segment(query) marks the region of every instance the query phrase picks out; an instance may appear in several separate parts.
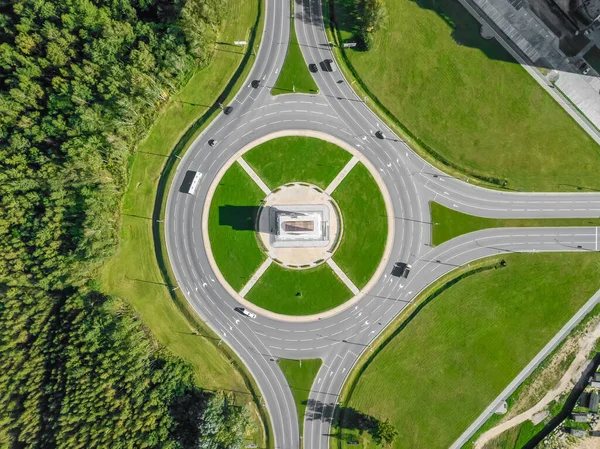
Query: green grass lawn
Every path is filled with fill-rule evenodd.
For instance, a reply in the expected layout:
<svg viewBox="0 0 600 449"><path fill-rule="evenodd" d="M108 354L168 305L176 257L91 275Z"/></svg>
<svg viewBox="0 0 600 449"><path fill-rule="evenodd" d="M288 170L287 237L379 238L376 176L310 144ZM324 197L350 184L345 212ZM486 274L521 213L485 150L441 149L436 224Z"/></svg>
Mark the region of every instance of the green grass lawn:
<svg viewBox="0 0 600 449"><path fill-rule="evenodd" d="M441 293L429 303L367 363L344 405L380 419L389 418L401 434L393 444L393 448L422 449L447 448L470 424L599 287L600 255L595 253L562 254L558 253L512 254L503 256L508 264L505 268L488 270L463 279ZM344 441L355 438L361 442L361 447L375 448L366 433L361 436L350 430L342 430Z"/></svg>
<svg viewBox="0 0 600 449"><path fill-rule="evenodd" d="M480 24L455 0L398 0L385 2L388 19L383 30L377 32L374 48L367 52L346 48L346 54L352 66L370 92L407 128L438 155L466 173L506 180L509 187L526 190L556 191L600 188L600 148L495 40L486 40L480 37ZM354 0L335 0L336 23L341 30L341 39L351 38L353 25L345 13L347 5L355 4Z"/></svg>
<svg viewBox="0 0 600 449"><path fill-rule="evenodd" d="M208 228L211 247L216 262L222 274L230 285L237 291L241 290L253 274L267 257L259 246L255 233L255 219L259 204L265 197L264 193L236 161L227 171L216 188L210 207Z"/></svg>
<svg viewBox="0 0 600 449"><path fill-rule="evenodd" d="M367 169L362 163L358 163L350 172L333 192L332 196L338 204L341 210L344 222L344 231L340 245L333 258L338 265L360 290L367 283L374 273L383 255L387 237L387 214L382 194L376 182Z"/></svg>
<svg viewBox="0 0 600 449"><path fill-rule="evenodd" d="M316 138L291 136L270 140L252 149L243 156L244 160L256 171L269 188L273 189L289 182L304 182L311 183L325 189L342 169L351 158L351 154L334 144Z"/></svg>
<svg viewBox="0 0 600 449"><path fill-rule="evenodd" d="M341 304L353 296L351 292L326 263L314 268L303 270L294 270L285 268L273 263L246 295L246 299L258 306L277 313L291 315L310 315L331 309Z"/></svg>
<svg viewBox="0 0 600 449"><path fill-rule="evenodd" d="M257 428L254 437L246 443L265 445L262 425L254 407L245 379L220 347L214 343L215 336L191 311L184 298L179 297L180 303L175 303L165 282L156 258L152 229L152 217L161 172L173 149L180 146L185 147L213 118L209 108L230 83L233 93L242 82L255 57L249 55L246 66L240 66L245 56L244 51L230 52L226 44L216 44L216 53L209 67L197 71L187 84L163 109L131 161L129 182L123 201L119 247L114 257L104 266L100 275L104 292L123 298L130 304L157 341L174 354L186 360L193 366L197 385L207 390L222 389L234 391L241 403L248 403L253 410L252 415ZM224 42L248 38L251 28L258 24L257 37L261 37L262 21L258 22L260 2L256 0L228 0L219 40ZM236 80L232 78L237 70L242 73Z"/></svg>
<svg viewBox="0 0 600 449"><path fill-rule="evenodd" d="M510 227L534 227L579 226L600 226L600 218L583 218L579 219L575 218L539 219L496 219L474 216L451 209L434 202L430 202L430 206L433 224L432 231L432 242L434 246L439 245L453 238L467 233L489 228Z"/></svg>
<svg viewBox="0 0 600 449"><path fill-rule="evenodd" d="M290 387L294 398L298 415L300 434L302 438L303 435L303 426L304 416L310 392L317 373L322 365L322 359L316 359L302 360L280 359L278 363L285 376Z"/></svg>
<svg viewBox="0 0 600 449"><path fill-rule="evenodd" d="M310 72L302 54L297 38L294 24L294 20L292 16L290 27L290 38L284 63L275 85L271 90L271 94L275 95L295 93L319 93L318 88ZM293 2L291 6L293 12Z"/></svg>
<svg viewBox="0 0 600 449"><path fill-rule="evenodd" d="M482 434L522 412L529 409L541 400L548 391L555 387L574 360L580 348L577 342L585 331L590 329L590 324L596 322L600 313L600 306L596 305L588 314L570 333L568 338L562 341L556 349L546 358L506 401L508 405L508 415L492 415L463 446L464 449L471 449L474 443ZM535 426L530 421L526 421L519 425L507 430L491 440L483 447L487 449L520 449L552 419L562 409L569 391L567 391L549 404L546 408L550 412L547 417ZM587 356L591 359L595 354L600 346L600 340L596 340L596 345Z"/></svg>

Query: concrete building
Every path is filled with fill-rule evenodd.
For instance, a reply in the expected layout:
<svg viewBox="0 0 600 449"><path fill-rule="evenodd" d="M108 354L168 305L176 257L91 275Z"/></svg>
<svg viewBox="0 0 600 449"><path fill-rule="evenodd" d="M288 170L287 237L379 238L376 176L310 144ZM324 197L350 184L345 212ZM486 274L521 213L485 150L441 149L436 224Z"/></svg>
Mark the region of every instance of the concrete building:
<svg viewBox="0 0 600 449"><path fill-rule="evenodd" d="M597 392L593 392L590 397L589 408L590 412L597 413L599 407L600 397Z"/></svg>
<svg viewBox="0 0 600 449"><path fill-rule="evenodd" d="M578 405L581 407L589 408L590 399L591 393L587 392L583 391L585 392L582 392L578 400Z"/></svg>
<svg viewBox="0 0 600 449"><path fill-rule="evenodd" d="M588 422L588 414L586 413L572 413L571 418L576 422Z"/></svg>
<svg viewBox="0 0 600 449"><path fill-rule="evenodd" d="M567 428L569 429L564 429L571 435L577 437L586 437L588 433L587 431L581 429Z"/></svg>

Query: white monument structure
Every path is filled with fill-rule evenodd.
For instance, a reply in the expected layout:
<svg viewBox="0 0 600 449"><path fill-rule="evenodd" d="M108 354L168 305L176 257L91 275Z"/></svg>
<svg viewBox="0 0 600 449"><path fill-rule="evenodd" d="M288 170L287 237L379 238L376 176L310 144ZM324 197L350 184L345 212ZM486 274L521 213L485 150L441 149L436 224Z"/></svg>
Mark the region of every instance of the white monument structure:
<svg viewBox="0 0 600 449"><path fill-rule="evenodd" d="M315 186L304 183L290 183L276 189L267 196L259 211L257 228L259 241L268 256L282 266L298 269L307 269L325 262L333 256L333 251L339 240L341 229L340 216L331 196Z"/></svg>
<svg viewBox="0 0 600 449"><path fill-rule="evenodd" d="M314 204L312 205L285 205L269 206L269 213L270 242L272 247L277 248L310 247L321 247L328 246L330 240L329 235L329 208L325 205Z"/></svg>

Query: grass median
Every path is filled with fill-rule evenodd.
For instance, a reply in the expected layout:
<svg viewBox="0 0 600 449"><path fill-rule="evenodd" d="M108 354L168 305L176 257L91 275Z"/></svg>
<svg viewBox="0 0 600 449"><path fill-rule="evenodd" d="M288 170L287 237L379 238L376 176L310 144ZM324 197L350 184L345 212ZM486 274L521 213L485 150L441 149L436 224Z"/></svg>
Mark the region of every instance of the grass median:
<svg viewBox="0 0 600 449"><path fill-rule="evenodd" d="M311 315L329 310L345 302L353 296L351 292L326 263L316 267L303 270L288 269L273 263L250 290L245 298L258 306L277 313L288 315Z"/></svg>
<svg viewBox="0 0 600 449"><path fill-rule="evenodd" d="M358 374L345 389L342 406L382 420L389 419L402 436L393 443L393 448L444 448L450 445L592 295L598 289L600 282L592 282L600 268L600 255L595 253L580 253L574 254L547 253L543 254L512 254L503 256L507 263L507 267L480 271L453 284L450 277L436 292L428 292L427 300L417 313L412 314L373 354L360 361ZM376 447L366 431L360 435L357 430L345 429L341 422L339 445L345 447L350 440L358 440L364 448ZM468 267L458 271L468 272Z"/></svg>
<svg viewBox="0 0 600 449"><path fill-rule="evenodd" d="M341 242L333 258L336 263L359 289L365 286L376 270L383 255L387 238L387 213L383 196L376 182L368 170L362 163L357 163L331 195L337 202L342 213L344 224L344 229Z"/></svg>
<svg viewBox="0 0 600 449"><path fill-rule="evenodd" d="M567 227L590 226L600 226L600 218L574 218L538 219L500 219L479 217L463 213L446 207L436 202L430 202L430 207L433 225L432 230L432 242L435 247L451 239L467 233L490 228L514 227Z"/></svg>
<svg viewBox="0 0 600 449"><path fill-rule="evenodd" d="M600 178L594 174L600 169L600 152L597 145L576 123L495 40L485 40L480 35L480 25L458 2L451 0L385 1L388 19L383 30L376 33L374 48L366 52L354 49L341 49L361 85L412 135L411 139L440 162L470 175L502 185L506 180L508 188L545 191L573 191L600 188ZM352 0L334 0L335 22L338 28L340 41L352 39L355 27Z"/></svg>
<svg viewBox="0 0 600 449"><path fill-rule="evenodd" d="M287 359L280 359L278 363L285 376L295 401L299 423L299 428L301 439L303 435L303 422L309 396L316 376L322 364L322 359L297 360Z"/></svg>
<svg viewBox="0 0 600 449"><path fill-rule="evenodd" d="M213 255L221 273L235 291L240 291L266 258L265 254L259 246L255 233L255 220L257 216L259 205L266 195L236 161L226 172L220 181L215 191L210 207L208 228L210 243Z"/></svg>
<svg viewBox="0 0 600 449"><path fill-rule="evenodd" d="M295 93L304 93L315 94L319 92L318 88L310 72L302 54L300 46L298 42L294 24L294 5L292 0L291 4L290 33L290 38L284 63L275 85L271 91L271 95L277 95Z"/></svg>
<svg viewBox="0 0 600 449"><path fill-rule="evenodd" d="M291 136L274 139L261 144L246 153L243 158L257 173L271 190L290 182L304 182L311 183L323 189L328 186L351 158L351 154L334 144L317 138Z"/></svg>
<svg viewBox="0 0 600 449"><path fill-rule="evenodd" d="M257 431L245 442L263 446L267 443L258 410L253 404L252 389L256 390L252 380L244 371L236 357L223 345L217 347L218 338L193 312L179 291L175 291L164 273L169 271L164 244L153 230L154 218L164 218L161 209L168 186L168 173L162 171L173 161L172 153L181 154L219 111L216 102L218 98L226 102L237 90L253 62L251 51L229 52L227 43L217 43L215 47L215 54L210 66L197 71L186 85L162 110L145 140L140 143L138 150L131 160L128 186L123 199L119 248L116 254L103 268L101 273L102 287L106 293L124 298L134 309L159 343L176 355L192 364L198 386L208 390L221 389L235 391L238 402L250 404ZM262 27L262 3L257 0L229 1L219 38L220 42L230 42L244 37L257 45L255 36L260 39ZM159 253L164 257L160 260L156 260Z"/></svg>

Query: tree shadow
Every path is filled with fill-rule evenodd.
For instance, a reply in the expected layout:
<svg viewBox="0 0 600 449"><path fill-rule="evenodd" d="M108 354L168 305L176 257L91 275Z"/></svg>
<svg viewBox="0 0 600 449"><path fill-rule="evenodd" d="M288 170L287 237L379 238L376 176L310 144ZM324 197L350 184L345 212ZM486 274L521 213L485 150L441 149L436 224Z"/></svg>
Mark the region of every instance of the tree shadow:
<svg viewBox="0 0 600 449"><path fill-rule="evenodd" d="M200 438L198 422L199 422L205 409L207 401L212 394L198 389L189 389L182 395L173 399L170 408L171 414L174 419L174 424L179 445L183 448L192 448L196 447Z"/></svg>
<svg viewBox="0 0 600 449"><path fill-rule="evenodd" d="M354 437L344 435L342 431L357 431L361 434L366 433L376 442L380 441L378 429L380 422L376 417L366 414L354 408L341 406L334 402L326 402L310 399L302 403L306 405L306 412L305 416L308 421L322 421L330 424L334 431L328 435L342 439L348 439Z"/></svg>

